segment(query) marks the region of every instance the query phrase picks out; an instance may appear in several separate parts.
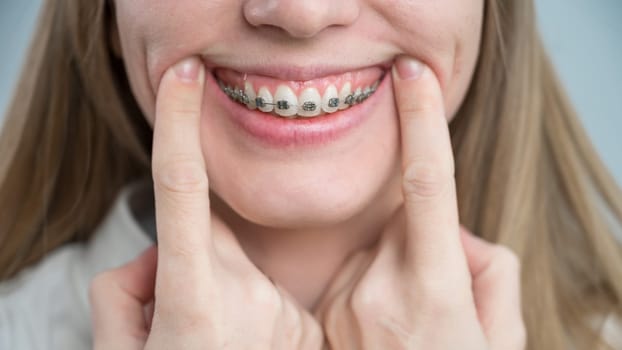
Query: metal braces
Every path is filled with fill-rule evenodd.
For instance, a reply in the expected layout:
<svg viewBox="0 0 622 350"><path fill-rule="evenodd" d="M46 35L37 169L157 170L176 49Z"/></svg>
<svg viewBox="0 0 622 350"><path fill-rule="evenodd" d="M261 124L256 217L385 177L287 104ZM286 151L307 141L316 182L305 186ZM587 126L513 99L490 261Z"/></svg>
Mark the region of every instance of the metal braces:
<svg viewBox="0 0 622 350"><path fill-rule="evenodd" d="M227 96L236 101L246 105L250 103L250 99L243 90L232 88L221 83L221 88ZM375 84L370 89L355 95L356 94L350 94L344 99L344 103L350 106L361 103L367 99L376 91L377 87ZM280 110L286 110L290 109L290 103L286 100L280 100L273 103L266 102L262 97L256 97L254 102L257 107L260 108L271 105ZM306 101L302 105L298 105L299 109L310 112L317 110L320 106L315 103L310 101ZM332 108L337 108L340 103L340 98L330 98L328 104L328 106Z"/></svg>

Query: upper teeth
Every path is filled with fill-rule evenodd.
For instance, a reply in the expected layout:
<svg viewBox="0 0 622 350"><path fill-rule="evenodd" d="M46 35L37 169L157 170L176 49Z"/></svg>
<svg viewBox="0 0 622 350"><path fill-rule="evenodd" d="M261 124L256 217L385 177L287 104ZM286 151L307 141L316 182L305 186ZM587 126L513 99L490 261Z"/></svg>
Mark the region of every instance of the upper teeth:
<svg viewBox="0 0 622 350"><path fill-rule="evenodd" d="M315 87L308 87L301 92L300 96L296 96L292 89L286 85L279 85L273 96L267 87L261 87L256 94L251 82L245 82L244 90L238 87L232 87L218 80L221 89L233 100L245 105L250 109L258 109L263 112L273 112L282 117L314 117L326 113L333 113L364 101L376 91L379 81L365 88L359 87L352 94L351 82L346 82L338 93L335 85L328 85L322 97Z"/></svg>

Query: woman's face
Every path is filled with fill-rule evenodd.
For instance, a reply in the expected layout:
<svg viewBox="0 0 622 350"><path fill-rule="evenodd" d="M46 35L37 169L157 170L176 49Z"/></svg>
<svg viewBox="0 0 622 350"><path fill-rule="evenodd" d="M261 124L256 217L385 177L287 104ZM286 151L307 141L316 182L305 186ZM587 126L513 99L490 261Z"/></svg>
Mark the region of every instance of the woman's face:
<svg viewBox="0 0 622 350"><path fill-rule="evenodd" d="M321 0L305 1L283 0L115 0L118 36L133 93L150 124L154 124L156 96L163 73L182 58L193 55L202 56L208 71L200 129L203 151L212 190L240 215L251 222L267 226L287 228L329 225L343 222L388 197L399 195L400 157L399 123L390 74L383 77L373 94L359 104L345 104L346 96L354 94L355 99L381 79L396 55L407 54L425 63L435 72L443 89L448 120L452 118L465 96L477 61L484 7L483 0ZM289 101L280 105L279 114L289 114L297 100L300 115L307 108L310 114L324 114L313 118L299 117L290 119L253 108L263 104L263 110L279 108L278 101ZM222 90L217 81L244 90L249 106L233 101ZM335 107L336 98L340 98L336 113L330 113Z"/></svg>

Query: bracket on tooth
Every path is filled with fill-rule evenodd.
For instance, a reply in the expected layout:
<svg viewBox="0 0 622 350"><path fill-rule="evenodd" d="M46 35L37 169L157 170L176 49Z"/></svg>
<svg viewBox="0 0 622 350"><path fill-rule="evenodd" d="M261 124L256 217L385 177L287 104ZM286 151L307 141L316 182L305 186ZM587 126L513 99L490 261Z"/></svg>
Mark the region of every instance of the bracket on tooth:
<svg viewBox="0 0 622 350"><path fill-rule="evenodd" d="M248 98L245 93L241 90L234 90L233 95L234 93L233 98L237 101L244 103L247 103L244 101L248 101Z"/></svg>
<svg viewBox="0 0 622 350"><path fill-rule="evenodd" d="M220 81L219 84L224 93L232 99L243 104L248 105L251 101L244 91L240 89L236 89L225 85ZM357 95L355 94L350 94L345 98L344 103L350 106L361 103L367 99L377 90L378 82L375 83L375 84L365 91ZM276 101L276 103L267 103L263 97L256 97L254 100L256 107L261 108L270 105L274 106L278 109L283 110L288 110L291 106L287 100ZM315 102L307 101L298 107L305 111L310 112L317 110L318 106ZM340 98L330 98L327 105L332 108L338 107L340 103Z"/></svg>
<svg viewBox="0 0 622 350"><path fill-rule="evenodd" d="M241 97L241 102L244 104L249 104L250 102L250 100L247 95L243 93Z"/></svg>
<svg viewBox="0 0 622 350"><path fill-rule="evenodd" d="M280 100L279 102L278 100L276 105L278 109L283 110L288 110L290 108L289 103L288 101L284 100Z"/></svg>
<svg viewBox="0 0 622 350"><path fill-rule="evenodd" d="M312 112L316 110L317 108L317 107L316 103L308 101L303 103L302 108L305 111Z"/></svg>
<svg viewBox="0 0 622 350"><path fill-rule="evenodd" d="M267 105L264 99L260 97L258 97L255 99L255 103L258 108L262 108L266 106Z"/></svg>
<svg viewBox="0 0 622 350"><path fill-rule="evenodd" d="M353 94L346 96L344 103L351 106L355 104L355 96Z"/></svg>

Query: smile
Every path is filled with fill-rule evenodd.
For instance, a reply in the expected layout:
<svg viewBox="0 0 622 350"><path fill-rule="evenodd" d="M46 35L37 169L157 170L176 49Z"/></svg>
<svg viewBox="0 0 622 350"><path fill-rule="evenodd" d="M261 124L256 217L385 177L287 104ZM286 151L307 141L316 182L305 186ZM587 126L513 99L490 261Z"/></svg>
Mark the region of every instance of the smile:
<svg viewBox="0 0 622 350"><path fill-rule="evenodd" d="M263 76L245 74L228 69L220 68L214 71L214 75L221 90L233 101L245 106L250 110L256 110L276 116L287 118L313 118L341 111L362 103L374 94L383 78L386 71L377 67L373 67L347 73L305 81L283 81Z"/></svg>
<svg viewBox="0 0 622 350"><path fill-rule="evenodd" d="M388 113L376 113L380 102L387 103L391 80L389 72L391 62L347 70L310 66L301 69L287 65L236 67L214 66L209 60L206 65L210 71L205 90L205 99L216 103L212 106L204 106L207 110L213 108L218 112L210 115L219 118L233 128L229 129L238 141L248 145L249 149L273 149L309 147L314 148L331 144L357 143L367 133L357 132L368 123L380 123L378 119L392 119L392 115Z"/></svg>

